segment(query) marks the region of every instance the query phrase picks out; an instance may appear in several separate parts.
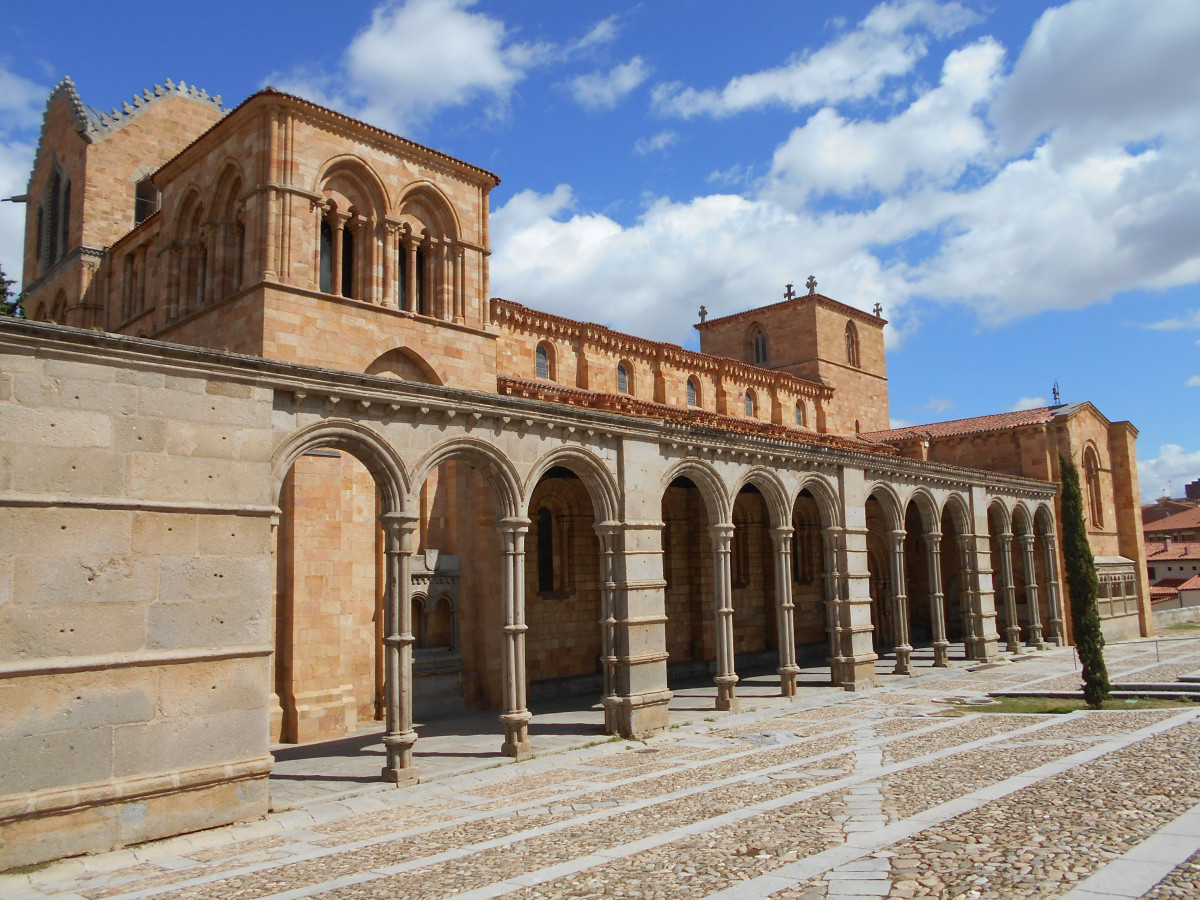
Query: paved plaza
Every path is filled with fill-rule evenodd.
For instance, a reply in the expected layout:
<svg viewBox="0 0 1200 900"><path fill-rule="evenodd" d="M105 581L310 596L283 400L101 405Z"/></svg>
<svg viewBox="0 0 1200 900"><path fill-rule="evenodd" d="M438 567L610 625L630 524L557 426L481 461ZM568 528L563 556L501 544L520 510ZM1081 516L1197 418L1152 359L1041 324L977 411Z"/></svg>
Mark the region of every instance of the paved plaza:
<svg viewBox="0 0 1200 900"><path fill-rule="evenodd" d="M561 710L540 715L532 734L538 756L524 763L503 762L493 716L472 717L423 728L417 758L425 783L402 790L375 781L382 759L376 730L316 748L283 750L272 783L273 813L265 819L110 853L62 861L25 874L0 876L0 898L162 898L166 900L367 900L371 898L721 898L725 900L848 898L1200 898L1200 708L1034 715L946 713L990 690L1069 689L1079 686L1074 654L1066 649L1032 653L988 667L954 659L950 670L933 669L923 657L915 678L892 676L880 661L880 687L857 695L822 686L816 670L806 671L794 701L770 696L778 681L751 678L741 686L741 714L713 713L711 687L678 691L669 734L646 743L605 740L596 710ZM1200 670L1200 639L1109 645L1106 653L1114 681L1163 682Z"/></svg>

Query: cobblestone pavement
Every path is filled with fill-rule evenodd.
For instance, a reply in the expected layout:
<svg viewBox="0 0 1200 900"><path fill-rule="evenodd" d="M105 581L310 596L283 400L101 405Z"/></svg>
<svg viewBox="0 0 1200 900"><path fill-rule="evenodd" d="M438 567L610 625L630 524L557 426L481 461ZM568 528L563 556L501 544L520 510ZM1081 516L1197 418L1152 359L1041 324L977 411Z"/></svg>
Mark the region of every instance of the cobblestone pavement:
<svg viewBox="0 0 1200 900"><path fill-rule="evenodd" d="M982 667L957 660L948 671L922 667L917 678L883 676L881 687L859 694L813 689L735 716L706 711L688 695L697 712L665 736L648 742L607 742L498 768L442 773L432 782L401 790L375 790L331 801L318 796L256 822L49 865L26 874L0 875L0 897L9 900L55 897L184 900L373 900L377 898L719 898L723 900L908 898L1179 898L1200 896L1200 708L1039 715L955 714L957 705L996 689L1079 686L1072 651L1053 649ZM1106 651L1113 680L1162 680L1200 670L1200 640L1111 645Z"/></svg>

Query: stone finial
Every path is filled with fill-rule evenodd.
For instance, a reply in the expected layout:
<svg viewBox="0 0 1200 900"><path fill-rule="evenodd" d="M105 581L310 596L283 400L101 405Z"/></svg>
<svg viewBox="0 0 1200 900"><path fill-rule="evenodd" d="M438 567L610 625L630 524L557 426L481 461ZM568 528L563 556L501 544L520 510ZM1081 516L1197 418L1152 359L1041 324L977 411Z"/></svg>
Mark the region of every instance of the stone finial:
<svg viewBox="0 0 1200 900"><path fill-rule="evenodd" d="M172 80L169 78L164 81L167 90L171 91L175 89L175 85Z"/></svg>
<svg viewBox="0 0 1200 900"><path fill-rule="evenodd" d="M701 305L699 309L699 318L701 323L705 323L708 313L707 309L705 305Z"/></svg>
<svg viewBox="0 0 1200 900"><path fill-rule="evenodd" d="M809 275L806 281L805 285L808 290L808 295L814 295L815 293L818 282L814 275Z"/></svg>
<svg viewBox="0 0 1200 900"><path fill-rule="evenodd" d="M877 317L882 317L883 308L881 303L877 302L873 308L873 314Z"/></svg>
<svg viewBox="0 0 1200 900"><path fill-rule="evenodd" d="M793 289L794 286L793 283L787 283L785 286L784 299L789 300L794 299L796 295Z"/></svg>
<svg viewBox="0 0 1200 900"><path fill-rule="evenodd" d="M127 114L133 113L134 109L126 100L122 104L122 112Z"/></svg>

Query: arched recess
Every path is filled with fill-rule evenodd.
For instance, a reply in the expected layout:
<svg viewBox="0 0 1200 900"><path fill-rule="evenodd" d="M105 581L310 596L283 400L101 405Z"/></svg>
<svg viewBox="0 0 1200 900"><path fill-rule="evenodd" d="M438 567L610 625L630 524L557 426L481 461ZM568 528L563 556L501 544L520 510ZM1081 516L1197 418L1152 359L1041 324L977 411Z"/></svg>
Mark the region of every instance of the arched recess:
<svg viewBox="0 0 1200 900"><path fill-rule="evenodd" d="M728 523L733 515L727 491L723 479L710 465L700 460L682 460L669 467L662 481L660 490L664 491L678 479L683 478L691 482L701 493L707 512L709 525Z"/></svg>
<svg viewBox="0 0 1200 900"><path fill-rule="evenodd" d="M790 522L792 529L790 571L792 611L793 663L799 667L830 665L828 678L822 677L819 683L839 683L834 672L835 660L843 655L839 624L841 585L839 575L841 552L840 528L842 521L837 489L826 477L812 472L804 478L790 504Z"/></svg>
<svg viewBox="0 0 1200 900"><path fill-rule="evenodd" d="M1019 652L1021 641L1021 624L1017 599L1018 592L1016 579L1015 558L1020 557L1020 548L1013 535L1013 518L1011 509L998 497L989 502L987 511L990 555L998 630L1005 638L1008 651L1014 653Z"/></svg>
<svg viewBox="0 0 1200 900"><path fill-rule="evenodd" d="M215 300L235 294L243 285L246 230L241 199L244 181L241 166L232 158L224 161L213 192L213 212L216 252L212 267Z"/></svg>
<svg viewBox="0 0 1200 900"><path fill-rule="evenodd" d="M901 586L897 584L893 546L896 534L903 531L903 508L895 490L888 483L878 482L870 489L865 506L867 533L867 552L874 648L876 653L880 655L896 646L900 633L896 622L894 599Z"/></svg>
<svg viewBox="0 0 1200 900"><path fill-rule="evenodd" d="M909 494L905 508L903 548L903 565L905 604L908 620L905 624L905 642L913 647L930 647L943 635L944 629L940 599L934 597L934 588L938 581L934 576L928 535L938 533L940 529L938 505L930 493L922 487Z"/></svg>
<svg viewBox="0 0 1200 900"><path fill-rule="evenodd" d="M445 384L434 368L418 351L411 347L396 347L380 355L367 366L364 374L385 376L413 382L435 385Z"/></svg>
<svg viewBox="0 0 1200 900"><path fill-rule="evenodd" d="M794 693L794 687L787 683L789 675L780 670L794 663L785 645L791 638L790 622L784 623L779 616L781 599L787 596L786 568L776 556L788 548L779 544L773 530L789 526L790 520L786 490L774 471L761 465L745 469L734 484L731 499L733 532L730 550L731 590L733 611L733 650L737 670L744 672L779 671L781 676L781 693L788 696Z"/></svg>
<svg viewBox="0 0 1200 900"><path fill-rule="evenodd" d="M395 297L398 308L422 315L444 319L465 320L467 313L465 291L465 253L460 241L461 224L454 206L440 188L426 180L409 184L397 199L394 207L393 220L398 223L394 249L389 247L388 256L395 259L395 288L387 290L389 297Z"/></svg>
<svg viewBox="0 0 1200 900"><path fill-rule="evenodd" d="M416 181L407 186L397 198L394 208L394 216L403 222L407 220L413 225L419 224L423 233L433 236L455 240L463 233L455 206L438 186L429 181Z"/></svg>
<svg viewBox="0 0 1200 900"><path fill-rule="evenodd" d="M208 251L205 226L206 214L204 203L198 187L192 185L185 192L174 225L175 245L169 249L170 259L168 271L176 274L167 281L167 318L173 319L185 316L199 309L207 301Z"/></svg>
<svg viewBox="0 0 1200 900"><path fill-rule="evenodd" d="M753 485L763 496L770 518L770 527L786 526L789 522L789 505L787 492L782 482L773 470L759 465L745 471L734 485L733 498L747 485Z"/></svg>
<svg viewBox="0 0 1200 900"><path fill-rule="evenodd" d="M973 585L974 552L970 512L966 499L960 493L952 493L945 500L940 514L941 546L941 571L947 634L947 639L952 642L965 642L972 629L971 612L974 602Z"/></svg>
<svg viewBox="0 0 1200 900"><path fill-rule="evenodd" d="M408 487L404 466L387 442L372 430L351 420L336 419L316 423L289 436L274 452L271 463L273 495L281 512L275 542L276 561L274 686L271 722L272 739L284 742L305 742L342 736L355 730L363 719L388 717L390 729L398 714L399 682L385 662L383 612L403 600L385 574L385 540L379 516L404 513ZM321 553L306 552L320 546Z"/></svg>
<svg viewBox="0 0 1200 900"><path fill-rule="evenodd" d="M617 579L614 555L624 546L618 523L620 504L616 480L601 460L583 447L558 447L540 458L526 479L523 501L531 524L526 542L525 568L526 661L531 707L544 700L583 696L585 708L617 692L615 610L612 585ZM610 732L616 723L605 721Z"/></svg>
<svg viewBox="0 0 1200 900"><path fill-rule="evenodd" d="M1045 631L1045 625L1051 618L1048 604L1049 596L1044 554L1039 552L1035 523L1035 515L1025 501L1019 501L1012 510L1012 569L1019 622L1029 635L1031 643L1041 644Z"/></svg>
<svg viewBox="0 0 1200 900"><path fill-rule="evenodd" d="M375 280L371 275L380 256L382 226L389 203L386 188L376 172L363 160L355 156L343 154L327 160L320 169L312 192L322 199L314 204L315 219L312 239L314 270L318 275L316 288L322 292L368 302L380 302L375 293Z"/></svg>
<svg viewBox="0 0 1200 900"><path fill-rule="evenodd" d="M492 491L501 517L516 517L522 514L520 479L511 461L492 445L485 441L473 438L453 438L433 448L413 467L412 484L417 491L434 470L448 462L462 462L480 471Z"/></svg>

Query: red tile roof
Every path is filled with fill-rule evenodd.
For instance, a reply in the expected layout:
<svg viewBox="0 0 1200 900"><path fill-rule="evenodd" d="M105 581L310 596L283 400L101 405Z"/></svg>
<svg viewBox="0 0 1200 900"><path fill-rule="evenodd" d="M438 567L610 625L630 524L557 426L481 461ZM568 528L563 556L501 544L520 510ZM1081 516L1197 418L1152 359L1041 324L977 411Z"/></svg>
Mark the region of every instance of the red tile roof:
<svg viewBox="0 0 1200 900"><path fill-rule="evenodd" d="M1168 532L1185 530L1200 529L1200 508L1186 510L1153 522L1144 526L1144 531L1148 534L1152 532Z"/></svg>
<svg viewBox="0 0 1200 900"><path fill-rule="evenodd" d="M899 428L863 434L862 437L872 440L889 441L943 437L1000 430L1048 423L1061 413L1073 411L1073 406L1044 407Z"/></svg>
<svg viewBox="0 0 1200 900"><path fill-rule="evenodd" d="M1160 563L1183 560L1200 560L1200 542L1178 542L1172 541L1170 547L1166 549L1164 541L1149 540L1144 543L1147 562Z"/></svg>
<svg viewBox="0 0 1200 900"><path fill-rule="evenodd" d="M1154 585L1149 588L1150 597L1152 602L1160 602L1174 598L1178 595L1179 589L1175 587L1170 587L1158 585Z"/></svg>
<svg viewBox="0 0 1200 900"><path fill-rule="evenodd" d="M1185 590L1195 590L1200 589L1200 575L1196 575L1186 581L1179 586L1178 590L1182 591Z"/></svg>

